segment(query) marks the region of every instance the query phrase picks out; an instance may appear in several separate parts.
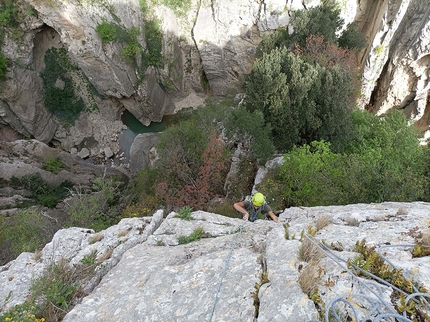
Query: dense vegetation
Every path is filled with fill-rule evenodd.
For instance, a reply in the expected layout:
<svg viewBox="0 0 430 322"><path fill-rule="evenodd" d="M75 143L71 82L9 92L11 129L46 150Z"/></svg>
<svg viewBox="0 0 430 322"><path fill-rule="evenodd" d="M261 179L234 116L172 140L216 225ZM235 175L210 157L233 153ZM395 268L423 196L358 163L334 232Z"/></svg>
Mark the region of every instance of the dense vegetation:
<svg viewBox="0 0 430 322"><path fill-rule="evenodd" d="M250 194L257 167L276 154L284 156L284 164L272 169L258 187L276 211L293 206L333 205L390 201L430 200L430 154L428 148L419 146L416 132L399 110L380 117L356 109L355 103L360 87L355 51L365 46L365 40L352 23L338 36L343 22L333 1L327 0L319 7L295 12L292 18L295 33L281 29L262 40L253 69L246 77L243 86L246 97L240 106L229 97L224 101L208 101L205 107L181 111L176 122L161 134L157 148L158 159L154 166L141 169L125 188L116 178L99 178L92 183L91 191L81 191L66 181L55 187L50 187L38 173L11 179L8 185L27 190L29 194L14 217L0 216L0 258L9 260L23 251L34 251L44 245L60 227L83 226L99 231L114 224L123 217L152 215L156 209L176 210L181 218L189 221L192 209L208 210L229 216L238 216L231 204ZM28 317L34 321L48 312L60 320L80 288L75 279L77 269L60 262L49 268L44 276L33 284L29 301L5 314L0 319ZM69 73L73 69L64 50L53 48L47 51L45 58L46 67L42 74L46 107L63 120L72 123L84 108L84 102L75 95ZM161 66L163 62L160 30L156 21L147 19L145 23L144 36L148 47L142 48L138 41L141 32L135 28L127 30L114 23L102 22L96 29L103 43L117 42L124 46L120 57L132 65L141 59L142 66ZM62 198L74 196L67 205L68 220L59 225L52 222L38 207L54 208ZM0 24L9 23L15 16L11 0L0 0ZM58 173L66 167L59 159L47 158L44 169L53 173ZM199 228L188 236L180 236L180 244L200 239L204 231ZM165 4L184 11L189 1L163 0ZM0 52L0 79L6 71L7 61ZM81 262L94 270L96 258L90 255ZM34 302L39 296L48 299L40 308ZM228 176L234 160L237 171L232 177ZM143 13L148 10L145 0L140 0ZM240 149L240 155L232 155Z"/></svg>
<svg viewBox="0 0 430 322"><path fill-rule="evenodd" d="M276 152L284 155L285 163L277 169L273 169L257 188L268 197L275 210L291 206L310 206L369 202L429 200L426 162L427 148L419 147L417 135L400 111L392 112L382 118L365 111L357 111L355 103L360 88L358 67L355 58L355 50L365 46L364 37L359 33L355 24L351 24L339 35L343 22L333 1L327 0L319 7L295 12L292 18L295 33L291 34L282 29L263 39L253 69L246 77L244 85L246 97L242 106L233 109L210 105L188 114L187 119L162 132L158 149L160 158L154 169L143 169L134 185L133 204L125 212L137 212L144 205L161 205L175 209L187 205L201 209L215 209L221 213L234 216L235 212L214 203L217 197L222 197L225 205L249 193L256 167ZM225 176L229 160L225 156L241 145L243 162L233 184ZM218 153L204 154L210 146L218 148ZM142 178L151 172L150 180Z"/></svg>

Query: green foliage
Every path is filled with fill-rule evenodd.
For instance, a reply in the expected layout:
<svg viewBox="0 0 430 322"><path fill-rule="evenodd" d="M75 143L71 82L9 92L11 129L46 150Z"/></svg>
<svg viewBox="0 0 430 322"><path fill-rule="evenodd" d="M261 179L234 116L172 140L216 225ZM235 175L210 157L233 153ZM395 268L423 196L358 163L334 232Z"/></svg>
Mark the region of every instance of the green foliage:
<svg viewBox="0 0 430 322"><path fill-rule="evenodd" d="M72 183L67 180L63 182L57 187L49 187L46 181L44 181L39 172L34 173L25 175L20 178L12 177L11 180L11 184L16 187L22 187L32 192L32 198L36 200L41 205L47 207L52 208L56 206L60 200L64 199L68 194L68 189L72 188Z"/></svg>
<svg viewBox="0 0 430 322"><path fill-rule="evenodd" d="M17 3L13 0L0 0L0 26L3 27L16 27L18 24L18 8Z"/></svg>
<svg viewBox="0 0 430 322"><path fill-rule="evenodd" d="M289 205L301 205L312 206L338 204L336 198L339 198L340 191L332 181L332 177L336 175L335 169L332 168L338 156L330 151L330 144L327 142L319 142L315 141L309 145L305 145L299 148L294 147L292 151L284 156L285 162L281 165L280 172L284 186L284 197Z"/></svg>
<svg viewBox="0 0 430 322"><path fill-rule="evenodd" d="M162 3L169 8L173 10L176 14L180 15L184 15L190 10L191 4L191 0L162 0Z"/></svg>
<svg viewBox="0 0 430 322"><path fill-rule="evenodd" d="M97 262L96 261L97 250L93 250L92 252L86 255L82 258L81 263L85 265L93 265Z"/></svg>
<svg viewBox="0 0 430 322"><path fill-rule="evenodd" d="M200 240L205 232L202 226L197 226L189 236L181 235L178 236L178 244L185 244Z"/></svg>
<svg viewBox="0 0 430 322"><path fill-rule="evenodd" d="M15 258L22 252L31 252L44 246L44 244L50 241L55 231L60 228L54 223L50 221L47 217L43 216L37 208L34 207L19 211L11 217L0 217L0 235L1 261L0 265L2 265L6 262Z"/></svg>
<svg viewBox="0 0 430 322"><path fill-rule="evenodd" d="M5 78L5 76L8 64L8 60L1 51L0 53L0 80Z"/></svg>
<svg viewBox="0 0 430 322"><path fill-rule="evenodd" d="M392 268L389 264L386 264L382 258L375 250L375 246L367 246L365 239L356 242L353 251L359 254L352 260L348 259L348 268L354 268L358 276L362 276L368 278L372 278L360 270L359 271L356 267L371 273L376 276L383 279L405 292L410 294L415 293L417 289L419 292L426 293L428 292L424 285L419 285L415 282L404 277L401 269ZM399 296L401 301L395 301L397 308L396 308L399 313L403 313L405 311L413 316L417 316L424 317L423 321L427 321L428 315L418 307L415 308L414 305L405 305L405 296L397 291L396 290L392 296ZM417 287L415 290L413 286Z"/></svg>
<svg viewBox="0 0 430 322"><path fill-rule="evenodd" d="M144 54L142 59L145 66L149 66L162 67L163 58L162 55L162 40L163 36L158 21L154 20L145 20L145 27L144 31L146 43L146 49L144 50Z"/></svg>
<svg viewBox="0 0 430 322"><path fill-rule="evenodd" d="M188 221L192 219L191 211L192 213L192 207L188 206L184 206L178 211L177 216L179 218L183 220L187 220Z"/></svg>
<svg viewBox="0 0 430 322"><path fill-rule="evenodd" d="M375 47L374 52L378 55L382 54L383 50L384 52L384 47L381 45L379 45Z"/></svg>
<svg viewBox="0 0 430 322"><path fill-rule="evenodd" d="M236 107L230 114L230 116L226 124L227 134L228 137L238 139L243 144L245 149L250 151L248 155L252 158L260 159L263 164L267 159L273 155L274 150L274 146L270 138L271 132L270 124L265 124L264 120L264 116L262 112L258 110L251 112L242 107Z"/></svg>
<svg viewBox="0 0 430 322"><path fill-rule="evenodd" d="M321 5L307 9L299 10L294 11L291 20L294 32L290 35L288 30L284 28L279 29L269 36L264 36L257 49L256 56L258 57L262 57L264 53L268 53L277 48L281 48L285 47L292 50L294 49L296 44L300 45L301 47L305 46L307 37L311 35L322 36L327 43L337 44L337 37L336 35L343 25L343 21L340 15L340 9L336 7L336 2L333 0L324 0Z"/></svg>
<svg viewBox="0 0 430 322"><path fill-rule="evenodd" d="M48 266L41 276L32 281L31 290L31 297L40 303L42 314L52 316L59 320L61 320L73 305L72 301L76 298L79 292L81 292L78 276L73 268L71 268L65 259L57 263L53 263Z"/></svg>
<svg viewBox="0 0 430 322"><path fill-rule="evenodd" d="M12 309L5 313L0 316L0 322L16 321L25 322L41 322L45 321L36 317L40 309L33 301L27 301L19 305L15 305Z"/></svg>
<svg viewBox="0 0 430 322"><path fill-rule="evenodd" d="M326 42L337 44L337 38L336 33L343 27L343 20L340 15L342 11L338 8L335 0L323 0L321 5L304 10L298 10L294 12L291 22L294 29L293 42L303 46L305 45L306 39L309 35L314 35L323 36Z"/></svg>
<svg viewBox="0 0 430 322"><path fill-rule="evenodd" d="M365 111L356 111L353 115L353 121L355 125L355 131L352 139L344 151L347 155L359 154L368 170L368 182L363 182L371 198L365 202L398 201L407 201L418 200L424 197L425 182L424 173L426 165L423 161L424 149L420 148L418 139L414 127L408 125L408 121L401 111L395 110L380 118Z"/></svg>
<svg viewBox="0 0 430 322"><path fill-rule="evenodd" d="M352 81L350 73L339 67L328 68L308 63L285 48L273 50L270 54L265 54L262 59L256 61L251 72L246 78L245 88L246 94L245 107L251 112L260 111L264 114L265 123L271 125L273 140L276 148L281 151L288 151L296 144L308 144L315 140L323 140L330 141L335 149L341 149L349 136L351 129L349 98L352 94Z"/></svg>
<svg viewBox="0 0 430 322"><path fill-rule="evenodd" d="M73 201L67 209L67 213L70 219L66 224L67 227L80 227L91 228L96 231L100 231L109 227L117 223L120 218L115 215L111 215L110 212L115 211L114 207L118 190L114 179L104 179L98 178L93 184L94 193L88 194L79 194L77 198Z"/></svg>
<svg viewBox="0 0 430 322"><path fill-rule="evenodd" d="M142 49L139 43L135 42L133 42L128 44L124 47L124 48L121 53L121 58L126 62L130 64L131 64L136 61L136 56L142 52Z"/></svg>
<svg viewBox="0 0 430 322"><path fill-rule="evenodd" d="M63 48L59 49L55 48L50 48L46 53L44 58L45 68L41 74L41 76L44 82L44 99L45 107L67 124L73 124L78 117L81 111L85 108L83 100L75 95L72 79L67 74L68 71L77 69L77 67L73 65L67 55L67 51ZM64 86L57 87L57 85L57 81L64 81Z"/></svg>
<svg viewBox="0 0 430 322"><path fill-rule="evenodd" d="M65 166L61 160L61 159L54 157L48 157L47 159L46 157L44 169L55 174L57 174L65 168Z"/></svg>
<svg viewBox="0 0 430 322"><path fill-rule="evenodd" d="M117 36L117 25L113 23L109 23L103 19L102 23L98 24L96 28L96 31L102 40L102 43L105 44L113 41L116 40Z"/></svg>
<svg viewBox="0 0 430 322"><path fill-rule="evenodd" d="M411 252L413 257L420 257L429 256L430 254L430 246L427 246L420 243L416 243L418 244L415 244L413 249Z"/></svg>
<svg viewBox="0 0 430 322"><path fill-rule="evenodd" d="M348 24L346 28L342 33L338 40L339 46L340 47L355 49L362 49L366 47L367 45L366 39L363 33L362 33L358 30L358 26L357 23L353 22L349 24Z"/></svg>

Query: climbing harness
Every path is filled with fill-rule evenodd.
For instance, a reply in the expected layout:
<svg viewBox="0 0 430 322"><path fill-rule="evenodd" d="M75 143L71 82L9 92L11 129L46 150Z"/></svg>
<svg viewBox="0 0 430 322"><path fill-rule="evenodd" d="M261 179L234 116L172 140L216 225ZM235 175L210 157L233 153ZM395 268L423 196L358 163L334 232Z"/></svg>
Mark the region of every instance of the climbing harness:
<svg viewBox="0 0 430 322"><path fill-rule="evenodd" d="M243 230L245 223L243 223L243 224L233 231L229 232L229 234L233 234L239 232L236 236L226 260L217 291L215 295L214 301L212 307L209 318L208 322L211 322L215 308L217 302L223 279L227 270L232 253L237 241Z"/></svg>

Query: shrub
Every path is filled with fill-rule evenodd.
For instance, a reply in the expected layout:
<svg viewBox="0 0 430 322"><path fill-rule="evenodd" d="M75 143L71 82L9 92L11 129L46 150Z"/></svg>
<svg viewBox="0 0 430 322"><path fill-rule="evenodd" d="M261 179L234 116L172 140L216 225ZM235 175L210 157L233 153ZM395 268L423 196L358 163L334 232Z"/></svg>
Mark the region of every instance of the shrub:
<svg viewBox="0 0 430 322"><path fill-rule="evenodd" d="M96 31L102 40L102 43L105 44L113 41L116 40L117 36L117 29L116 25L112 23L108 23L105 19L102 23L98 24L96 28Z"/></svg>
<svg viewBox="0 0 430 322"><path fill-rule="evenodd" d="M177 216L179 218L183 220L187 220L188 221L192 219L191 211L192 213L192 207L188 206L184 206L178 211Z"/></svg>
<svg viewBox="0 0 430 322"><path fill-rule="evenodd" d="M264 120L264 116L262 112L257 110L253 112L248 111L242 107L238 107L232 110L226 123L227 136L241 142L245 150L249 151L248 156L252 158L260 159L260 163L264 163L267 159L273 155L274 150L274 146L271 140L270 135L272 130L270 124L266 124Z"/></svg>
<svg viewBox="0 0 430 322"><path fill-rule="evenodd" d="M352 114L355 127L352 139L344 151L346 155L359 154L368 170L364 185L369 195L367 202L398 201L414 201L425 197L425 178L426 165L423 161L425 149L420 147L416 131L413 126L409 126L408 121L401 111L394 110L382 117L377 117L366 111L356 111Z"/></svg>
<svg viewBox="0 0 430 322"><path fill-rule="evenodd" d="M340 31L343 25L343 20L340 15L341 11L335 0L323 0L321 5L306 9L294 11L291 22L293 26L294 30L292 37L293 42L303 46L305 45L306 39L309 35L314 35L321 36L328 42L335 44L337 43L337 38L336 33Z"/></svg>
<svg viewBox="0 0 430 322"><path fill-rule="evenodd" d="M0 224L1 228L0 233L1 257L0 255L1 265L13 259L23 252L32 252L43 247L46 243L50 241L55 232L60 228L58 224L43 216L37 208L34 207L23 210L21 210L9 218L2 216L0 218Z"/></svg>
<svg viewBox="0 0 430 322"><path fill-rule="evenodd" d="M292 151L284 156L285 161L280 168L280 175L284 189L284 197L287 205L292 206L310 206L338 204L342 199L342 192L335 182L337 170L334 166L338 156L330 151L330 144L326 142L314 142L310 145L305 145L299 148L295 147Z"/></svg>
<svg viewBox="0 0 430 322"><path fill-rule="evenodd" d="M205 232L202 226L197 226L189 236L181 235L178 236L178 244L185 244L200 240Z"/></svg>
<svg viewBox="0 0 430 322"><path fill-rule="evenodd" d="M0 26L3 27L16 27L18 24L18 7L15 1L13 0L3 0L1 1L0 2Z"/></svg>
<svg viewBox="0 0 430 322"><path fill-rule="evenodd" d="M146 49L144 50L144 54L142 58L144 66L149 66L162 67L162 63L163 59L162 54L162 38L163 38L158 21L152 20L145 20L145 27L144 31L146 43Z"/></svg>
<svg viewBox="0 0 430 322"><path fill-rule="evenodd" d="M181 15L185 15L188 10L190 10L191 2L191 0L162 0L162 3L166 6L173 10L176 14Z"/></svg>
<svg viewBox="0 0 430 322"><path fill-rule="evenodd" d="M61 160L61 159L53 157L49 157L45 160L45 164L44 169L55 174L57 174L62 170L63 170L65 166Z"/></svg>
<svg viewBox="0 0 430 322"><path fill-rule="evenodd" d="M44 83L44 104L47 109L67 124L73 124L78 117L80 113L85 107L83 100L75 95L72 79L66 73L71 70L78 68L73 65L67 55L67 51L63 48L59 49L55 48L49 48L45 54L44 60L45 64L45 69L40 73ZM60 78L64 83L64 87L62 88L57 87L56 83Z"/></svg>
<svg viewBox="0 0 430 322"><path fill-rule="evenodd" d="M171 149L161 151L163 163L160 163L159 167L160 173L164 173L157 187L157 196L164 200L166 204L175 207L187 205L197 209L206 210L211 200L220 196L223 192L223 185L228 169L228 157L225 145L218 139L218 135L213 131L209 138L205 137L205 131L196 131L198 136L188 137L194 133L196 129L188 126L194 123L185 121L186 128L176 127L179 129L185 130L182 137L176 137L175 141L180 144L172 146L175 142L170 141L168 145ZM205 146L195 145L198 139L205 143ZM195 153L191 152L200 150L203 146L203 152ZM166 151L171 155L168 159L165 155ZM194 140L190 142L186 142L187 138ZM161 137L160 144L163 144ZM163 171L160 167L163 166Z"/></svg>
<svg viewBox="0 0 430 322"><path fill-rule="evenodd" d="M47 207L52 208L56 206L60 200L64 199L68 194L69 190L72 186L71 182L67 180L63 182L57 187L49 187L47 183L44 181L39 172L25 175L18 179L14 175L11 179L11 185L17 188L22 187L32 192L32 198L37 200L38 204Z"/></svg>
<svg viewBox="0 0 430 322"><path fill-rule="evenodd" d="M96 231L101 231L117 223L121 219L114 212L116 196L118 190L114 179L104 179L98 178L93 184L94 193L88 194L78 194L75 200L72 201L66 211L69 216L69 220L66 224L67 227L82 227L94 229ZM112 210L113 214L109 214Z"/></svg>
<svg viewBox="0 0 430 322"><path fill-rule="evenodd" d="M43 322L45 321L42 317L40 319L36 317L41 309L32 301L27 301L22 304L16 305L10 310L4 314L0 315L0 321L3 322L11 321L30 322Z"/></svg>

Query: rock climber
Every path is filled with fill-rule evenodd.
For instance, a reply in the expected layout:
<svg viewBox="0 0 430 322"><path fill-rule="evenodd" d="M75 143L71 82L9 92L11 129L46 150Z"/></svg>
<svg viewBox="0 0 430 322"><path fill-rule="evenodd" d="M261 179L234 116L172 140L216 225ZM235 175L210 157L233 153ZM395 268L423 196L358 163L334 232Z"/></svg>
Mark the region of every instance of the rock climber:
<svg viewBox="0 0 430 322"><path fill-rule="evenodd" d="M278 222L278 218L272 210L270 206L265 202L265 198L263 194L258 192L252 196L251 201L247 200L235 203L233 205L235 209L243 214L243 220L249 220L253 222L258 219L259 219L259 215L264 216L269 216L273 221Z"/></svg>

